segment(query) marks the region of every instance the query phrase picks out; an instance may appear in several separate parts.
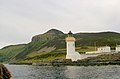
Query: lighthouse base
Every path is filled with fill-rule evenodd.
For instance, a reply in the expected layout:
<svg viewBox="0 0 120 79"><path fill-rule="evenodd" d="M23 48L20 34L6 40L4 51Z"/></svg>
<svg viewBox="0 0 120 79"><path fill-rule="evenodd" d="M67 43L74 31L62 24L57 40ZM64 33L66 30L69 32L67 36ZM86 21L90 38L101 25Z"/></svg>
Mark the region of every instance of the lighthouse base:
<svg viewBox="0 0 120 79"><path fill-rule="evenodd" d="M71 59L72 61L76 61L81 59L81 55L77 52L73 52L75 53L69 54L66 55L66 59Z"/></svg>

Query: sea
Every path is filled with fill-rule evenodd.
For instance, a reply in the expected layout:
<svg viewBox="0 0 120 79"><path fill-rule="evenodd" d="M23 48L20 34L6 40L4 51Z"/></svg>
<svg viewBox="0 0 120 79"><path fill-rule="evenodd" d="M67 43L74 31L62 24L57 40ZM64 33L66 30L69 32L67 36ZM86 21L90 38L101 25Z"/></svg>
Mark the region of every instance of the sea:
<svg viewBox="0 0 120 79"><path fill-rule="evenodd" d="M119 65L115 65L99 66L62 66L58 67L48 66L40 66L24 65L11 65L5 64L5 65L11 73L13 77L13 79L120 79L120 67Z"/></svg>

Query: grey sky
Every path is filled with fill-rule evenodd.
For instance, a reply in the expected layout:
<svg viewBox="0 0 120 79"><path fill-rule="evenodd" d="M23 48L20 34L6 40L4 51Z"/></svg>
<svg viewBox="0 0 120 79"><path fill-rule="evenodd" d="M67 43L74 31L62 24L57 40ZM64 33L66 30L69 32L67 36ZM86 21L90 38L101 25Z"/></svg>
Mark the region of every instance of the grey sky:
<svg viewBox="0 0 120 79"><path fill-rule="evenodd" d="M36 35L37 34L43 33L52 28L55 28L60 30L66 33L70 30L72 30L74 33L79 32L87 32L110 31L114 31L119 32L120 30L120 0L0 0L0 48L7 45L14 44L22 43L26 43L30 42L32 36Z"/></svg>

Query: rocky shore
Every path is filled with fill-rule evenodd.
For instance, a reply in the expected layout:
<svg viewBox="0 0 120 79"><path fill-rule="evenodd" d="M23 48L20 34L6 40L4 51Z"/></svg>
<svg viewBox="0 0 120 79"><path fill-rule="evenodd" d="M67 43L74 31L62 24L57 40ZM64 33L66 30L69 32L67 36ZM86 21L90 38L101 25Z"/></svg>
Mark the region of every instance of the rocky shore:
<svg viewBox="0 0 120 79"><path fill-rule="evenodd" d="M120 60L108 60L106 61L73 61L75 62L69 61L61 61L57 62L59 61L46 62L42 62L30 63L10 63L8 64L21 65L27 65L40 66L96 66L109 65L120 65Z"/></svg>

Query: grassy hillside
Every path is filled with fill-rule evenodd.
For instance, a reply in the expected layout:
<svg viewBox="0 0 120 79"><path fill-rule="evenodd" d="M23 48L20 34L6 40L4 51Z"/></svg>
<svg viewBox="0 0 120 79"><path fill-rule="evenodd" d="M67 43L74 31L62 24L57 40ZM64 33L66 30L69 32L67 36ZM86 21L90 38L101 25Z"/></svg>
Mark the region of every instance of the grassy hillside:
<svg viewBox="0 0 120 79"><path fill-rule="evenodd" d="M7 61L13 58L18 54L24 49L25 45L10 45L12 46L8 46L2 49L0 49L0 62L5 61Z"/></svg>
<svg viewBox="0 0 120 79"><path fill-rule="evenodd" d="M0 61L3 61L11 59L18 60L32 61L43 60L50 60L62 58L65 58L66 46L65 39L67 36L67 34L64 34L64 33L60 31L55 29L53 29L49 30L50 31L43 33L45 34L40 34L33 37L31 42L25 45L21 45L9 46L4 48L0 50ZM100 33L77 33L73 35L76 39L76 49L78 52L83 53L87 51L93 51L95 50L94 46L96 45L97 47L101 46L108 45L115 48L116 44L120 44L120 33L110 32L102 32Z"/></svg>
<svg viewBox="0 0 120 79"><path fill-rule="evenodd" d="M120 44L120 33L112 32L102 32L98 33L80 33L73 35L77 38L75 39L78 39L76 42L79 47L78 43L79 44L82 46L84 45L87 46L94 46L95 42L97 46L103 46L107 45L112 46L116 46L116 44Z"/></svg>

